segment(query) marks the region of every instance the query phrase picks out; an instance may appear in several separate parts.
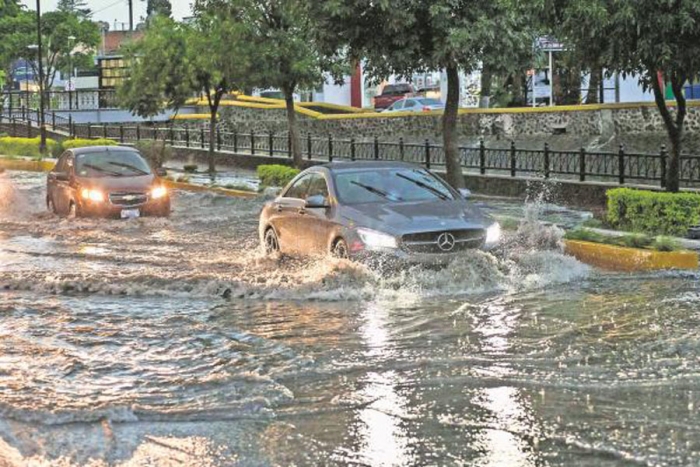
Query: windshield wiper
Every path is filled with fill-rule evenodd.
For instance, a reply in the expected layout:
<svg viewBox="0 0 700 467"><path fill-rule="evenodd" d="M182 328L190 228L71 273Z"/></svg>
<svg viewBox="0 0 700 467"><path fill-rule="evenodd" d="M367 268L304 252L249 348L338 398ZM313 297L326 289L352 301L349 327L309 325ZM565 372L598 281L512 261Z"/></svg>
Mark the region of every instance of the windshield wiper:
<svg viewBox="0 0 700 467"><path fill-rule="evenodd" d="M148 172L133 166L127 164L111 161L107 163L111 164L109 165L114 165L119 167L123 167L131 170L137 173L139 173L143 175L147 175L150 173Z"/></svg>
<svg viewBox="0 0 700 467"><path fill-rule="evenodd" d="M425 189L429 191L441 199L446 200L451 199L447 195L434 187L426 183L419 180L414 179L411 177L404 175L400 173L396 173L395 175L401 178L409 181L415 184L420 187Z"/></svg>
<svg viewBox="0 0 700 467"><path fill-rule="evenodd" d="M355 181L350 181L350 183L360 187L375 194L379 195L387 199L391 199L392 197L386 192L378 188L371 186Z"/></svg>
<svg viewBox="0 0 700 467"><path fill-rule="evenodd" d="M102 167L87 163L83 163L82 166L99 172L109 174L115 176L121 176L122 174L120 173L108 170L103 167Z"/></svg>

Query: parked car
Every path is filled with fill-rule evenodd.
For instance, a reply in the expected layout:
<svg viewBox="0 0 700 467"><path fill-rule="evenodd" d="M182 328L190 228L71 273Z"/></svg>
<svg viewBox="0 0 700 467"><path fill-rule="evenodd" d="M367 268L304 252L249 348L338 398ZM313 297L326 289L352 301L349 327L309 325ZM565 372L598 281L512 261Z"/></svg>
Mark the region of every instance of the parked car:
<svg viewBox="0 0 700 467"><path fill-rule="evenodd" d="M160 178L166 172L162 169L153 170L145 159L135 149L115 146L98 146L71 149L64 152L59 158L55 167L47 176L47 207L55 213L62 216L74 215L78 217L91 216L111 216L125 218L139 217L145 215L168 216L170 212L170 194Z"/></svg>
<svg viewBox="0 0 700 467"><path fill-rule="evenodd" d="M386 112L395 112L399 111L410 112L418 112L427 111L442 110L445 108L444 103L437 99L421 97L414 97L400 100L395 102L393 105L386 109Z"/></svg>
<svg viewBox="0 0 700 467"><path fill-rule="evenodd" d="M401 83L397 84L389 84L385 85L380 95L375 96L374 101L374 106L375 110L380 111L390 107L395 102L404 98L413 96L414 90L413 86L408 83Z"/></svg>
<svg viewBox="0 0 700 467"><path fill-rule="evenodd" d="M468 249L491 249L500 241L500 225L471 203L468 198L468 191L457 191L427 170L412 164L396 162L369 162L338 162L310 168L302 172L285 187L277 198L264 205L259 220L259 232L261 244L266 253L279 252L308 255L329 253L337 257L364 260L379 258L405 261L413 263L443 263L451 259L455 254Z"/></svg>

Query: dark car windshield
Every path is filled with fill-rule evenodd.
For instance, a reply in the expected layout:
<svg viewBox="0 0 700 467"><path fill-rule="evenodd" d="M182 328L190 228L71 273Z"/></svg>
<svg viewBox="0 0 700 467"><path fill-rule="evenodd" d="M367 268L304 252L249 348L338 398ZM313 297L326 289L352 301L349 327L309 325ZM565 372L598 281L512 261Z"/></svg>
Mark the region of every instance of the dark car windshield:
<svg viewBox="0 0 700 467"><path fill-rule="evenodd" d="M116 177L146 175L152 173L149 165L141 155L135 152L117 151L110 152L100 152L80 154L76 156L76 175L82 177Z"/></svg>
<svg viewBox="0 0 700 467"><path fill-rule="evenodd" d="M451 200L455 199L454 195L442 182L425 170L405 168L394 168L392 169L343 171L334 175L338 198L342 204L354 204L388 202L409 202L435 200Z"/></svg>

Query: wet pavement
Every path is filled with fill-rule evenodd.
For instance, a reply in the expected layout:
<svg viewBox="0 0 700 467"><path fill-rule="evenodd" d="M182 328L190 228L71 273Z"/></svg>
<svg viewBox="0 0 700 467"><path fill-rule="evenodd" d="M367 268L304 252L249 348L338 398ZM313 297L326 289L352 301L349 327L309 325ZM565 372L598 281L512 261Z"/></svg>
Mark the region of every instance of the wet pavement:
<svg viewBox="0 0 700 467"><path fill-rule="evenodd" d="M557 230L526 222L495 255L473 251L441 271L412 269L384 276L351 263L326 259L263 258L257 250L256 225L261 202L196 193L175 193L171 219L65 220L44 212L42 175L12 172L0 176L0 465L74 466L202 465L206 466L329 465L413 466L418 465L529 466L700 465L700 281L696 273L611 274L593 270L560 253ZM529 217L556 216L574 222L588 215L549 206L526 210ZM522 214L522 207L514 202L477 200L496 214Z"/></svg>

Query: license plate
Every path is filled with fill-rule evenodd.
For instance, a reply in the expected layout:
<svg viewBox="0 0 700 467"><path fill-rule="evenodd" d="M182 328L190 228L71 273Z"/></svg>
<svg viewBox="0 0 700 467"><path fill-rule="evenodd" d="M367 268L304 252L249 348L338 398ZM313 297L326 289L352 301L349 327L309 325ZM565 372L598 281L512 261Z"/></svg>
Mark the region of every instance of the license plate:
<svg viewBox="0 0 700 467"><path fill-rule="evenodd" d="M140 217L140 210L138 209L125 209L121 210L121 218L124 219L131 219Z"/></svg>

